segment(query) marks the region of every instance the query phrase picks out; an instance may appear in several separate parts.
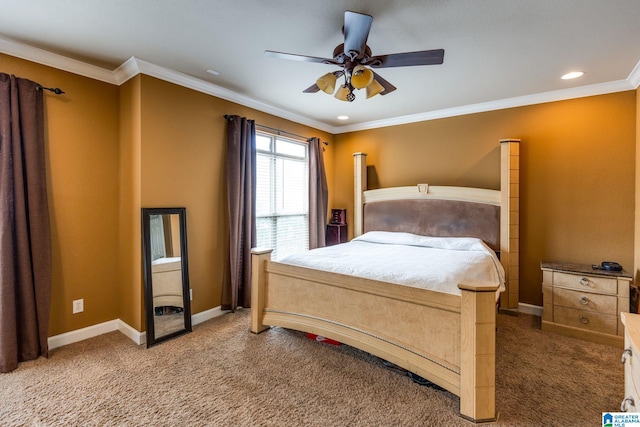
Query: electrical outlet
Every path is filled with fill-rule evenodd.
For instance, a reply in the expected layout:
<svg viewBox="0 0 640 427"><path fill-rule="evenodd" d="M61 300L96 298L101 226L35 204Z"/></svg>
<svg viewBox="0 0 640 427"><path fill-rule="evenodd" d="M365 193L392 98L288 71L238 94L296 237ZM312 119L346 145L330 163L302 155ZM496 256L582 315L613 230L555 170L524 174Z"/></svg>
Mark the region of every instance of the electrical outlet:
<svg viewBox="0 0 640 427"><path fill-rule="evenodd" d="M192 289L189 290L190 294L190 301L194 300L193 299L193 294Z"/></svg>
<svg viewBox="0 0 640 427"><path fill-rule="evenodd" d="M84 311L84 301L83 299L73 300L73 314L76 314Z"/></svg>

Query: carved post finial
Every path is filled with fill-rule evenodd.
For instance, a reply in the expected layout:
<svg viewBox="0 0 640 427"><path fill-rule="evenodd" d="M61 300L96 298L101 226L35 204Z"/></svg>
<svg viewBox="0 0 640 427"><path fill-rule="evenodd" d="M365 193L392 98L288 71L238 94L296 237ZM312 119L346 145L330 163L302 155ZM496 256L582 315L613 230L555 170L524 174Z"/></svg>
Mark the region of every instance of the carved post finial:
<svg viewBox="0 0 640 427"><path fill-rule="evenodd" d="M354 158L354 209L353 220L354 218L353 231L354 237L360 236L363 232L363 193L367 188L366 153L358 152L353 154Z"/></svg>

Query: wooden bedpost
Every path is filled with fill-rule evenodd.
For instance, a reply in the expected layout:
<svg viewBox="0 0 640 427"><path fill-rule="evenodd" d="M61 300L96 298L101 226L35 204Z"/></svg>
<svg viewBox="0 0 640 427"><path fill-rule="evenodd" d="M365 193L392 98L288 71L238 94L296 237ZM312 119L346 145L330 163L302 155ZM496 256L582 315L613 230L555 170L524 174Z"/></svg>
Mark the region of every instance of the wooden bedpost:
<svg viewBox="0 0 640 427"><path fill-rule="evenodd" d="M252 261L251 292L251 332L257 334L269 328L262 323L264 314L265 302L265 287L266 283L265 262L271 259L272 249L266 249L254 248L252 251L251 263Z"/></svg>
<svg viewBox="0 0 640 427"><path fill-rule="evenodd" d="M501 145L501 214L500 259L505 271L506 290L500 297L500 307L511 310L517 310L519 301L519 177L520 139L505 139L500 141Z"/></svg>
<svg viewBox="0 0 640 427"><path fill-rule="evenodd" d="M471 282L458 285L461 290L460 351L460 413L462 417L478 422L487 422L496 420L495 401L495 353L496 331L495 297L498 286L491 282Z"/></svg>
<svg viewBox="0 0 640 427"><path fill-rule="evenodd" d="M353 237L357 237L363 234L363 193L367 188L367 184L366 153L358 152L353 154L354 158L354 194Z"/></svg>

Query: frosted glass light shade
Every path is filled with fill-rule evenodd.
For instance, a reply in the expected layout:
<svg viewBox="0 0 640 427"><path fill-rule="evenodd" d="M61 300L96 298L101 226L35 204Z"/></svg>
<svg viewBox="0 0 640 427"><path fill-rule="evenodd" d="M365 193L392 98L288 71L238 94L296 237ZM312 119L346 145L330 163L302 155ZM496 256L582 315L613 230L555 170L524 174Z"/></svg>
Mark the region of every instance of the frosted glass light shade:
<svg viewBox="0 0 640 427"><path fill-rule="evenodd" d="M336 81L336 76L332 73L328 73L317 79L316 84L321 90L328 94L333 94L335 89Z"/></svg>
<svg viewBox="0 0 640 427"><path fill-rule="evenodd" d="M384 87L378 82L374 79L366 88L366 95L367 99L372 97L384 91Z"/></svg>
<svg viewBox="0 0 640 427"><path fill-rule="evenodd" d="M353 70L351 81L352 86L357 89L361 89L366 87L372 82L374 78L373 73L370 69L367 68L362 65L357 65Z"/></svg>

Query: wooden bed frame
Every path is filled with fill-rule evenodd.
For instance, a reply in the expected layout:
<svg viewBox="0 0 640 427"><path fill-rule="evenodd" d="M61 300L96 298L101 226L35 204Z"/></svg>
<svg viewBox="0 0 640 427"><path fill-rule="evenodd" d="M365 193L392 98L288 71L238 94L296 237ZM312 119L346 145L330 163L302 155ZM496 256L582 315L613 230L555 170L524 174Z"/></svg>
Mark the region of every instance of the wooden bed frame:
<svg viewBox="0 0 640 427"><path fill-rule="evenodd" d="M496 420L495 399L495 349L496 283L472 281L459 284L460 296L278 263L270 260L271 250L254 249L252 257L252 289L251 332L259 333L274 325L324 336L366 351L421 376L459 396L461 417L477 422ZM507 290L501 294L501 307L508 309L517 309L518 281L518 220L519 140L501 140L501 191L452 187L431 187L424 185L391 189L363 191L366 187L366 154L354 153L355 184L354 235L359 235L364 231L378 230L415 232L415 223L424 221L408 214L412 220L408 229L399 228L395 207L385 210L393 212L393 220L377 216L372 226L366 217L370 206L381 207L388 201L412 200L422 204L431 201L461 203L486 209L491 222L495 219L497 233L489 232L489 239L483 231L481 238L500 253L501 262L505 269ZM455 208L457 217L446 225L439 218L436 225L427 220L418 233L434 232L440 235L462 236L469 232L459 226L476 219L479 214L474 210L468 218L462 218L466 208Z"/></svg>

